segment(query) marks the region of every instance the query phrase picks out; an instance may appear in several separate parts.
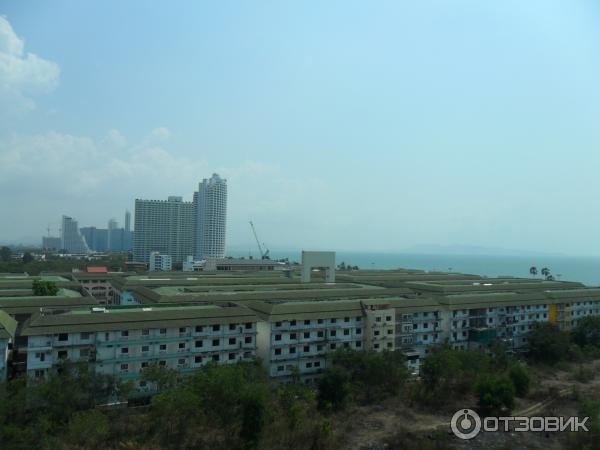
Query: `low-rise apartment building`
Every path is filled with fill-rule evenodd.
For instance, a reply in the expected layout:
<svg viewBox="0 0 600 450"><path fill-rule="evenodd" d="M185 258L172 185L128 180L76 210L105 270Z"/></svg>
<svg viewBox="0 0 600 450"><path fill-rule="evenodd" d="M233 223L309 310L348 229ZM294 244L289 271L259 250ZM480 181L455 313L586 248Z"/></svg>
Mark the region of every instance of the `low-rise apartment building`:
<svg viewBox="0 0 600 450"><path fill-rule="evenodd" d="M12 345L14 341L17 328L17 322L4 311L0 310L0 382L7 379L8 371L8 363L12 349Z"/></svg>
<svg viewBox="0 0 600 450"><path fill-rule="evenodd" d="M258 354L261 358L269 376L285 382L298 375L306 382L312 382L327 366L327 355L342 347L356 350L369 349L377 351L394 350L394 335L395 311L387 302L351 300L324 300L322 301L277 301L249 302L246 306L256 312L260 318L258 325Z"/></svg>
<svg viewBox="0 0 600 450"><path fill-rule="evenodd" d="M175 305L144 307L119 307L109 308L99 307L56 314L48 313L35 315L26 325L22 334L28 338L27 349L27 373L34 378L43 377L49 369L63 359L90 362L98 373L114 375L120 378L133 380L138 391L149 391L154 388L143 377L142 370L152 364L184 372L191 371L213 361L219 364L226 364L253 360L256 355L257 316L246 308L233 304L205 304L184 306Z"/></svg>

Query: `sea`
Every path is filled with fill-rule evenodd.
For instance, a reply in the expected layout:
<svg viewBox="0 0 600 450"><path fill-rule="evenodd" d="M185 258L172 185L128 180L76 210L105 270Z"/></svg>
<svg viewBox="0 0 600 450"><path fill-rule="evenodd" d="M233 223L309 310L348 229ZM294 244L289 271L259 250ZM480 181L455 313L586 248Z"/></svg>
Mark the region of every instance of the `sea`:
<svg viewBox="0 0 600 450"><path fill-rule="evenodd" d="M336 251L336 264L344 262L353 266L357 266L361 269L394 269L401 268L468 273L491 277L503 276L530 277L529 268L535 266L538 270L537 278L541 278L539 271L544 267L548 268L555 279L563 281L577 281L590 286L600 286L600 258L588 257L560 256L532 256L520 255L516 256L496 255L427 254L381 253ZM276 251L271 253L271 258L275 259L288 257L292 261L300 261L300 251ZM249 256L240 253L232 256Z"/></svg>

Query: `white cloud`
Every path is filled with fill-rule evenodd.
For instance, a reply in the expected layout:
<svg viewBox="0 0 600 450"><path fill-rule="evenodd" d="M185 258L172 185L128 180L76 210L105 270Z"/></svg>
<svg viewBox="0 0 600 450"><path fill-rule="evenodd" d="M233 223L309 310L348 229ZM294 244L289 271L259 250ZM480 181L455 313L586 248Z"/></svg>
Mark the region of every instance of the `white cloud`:
<svg viewBox="0 0 600 450"><path fill-rule="evenodd" d="M24 40L18 37L6 17L0 15L0 106L0 118L16 113L20 113L35 108L35 103L31 97L37 94L50 92L55 89L59 82L60 70L56 63L43 59L32 53L27 53L24 49L25 45Z"/></svg>

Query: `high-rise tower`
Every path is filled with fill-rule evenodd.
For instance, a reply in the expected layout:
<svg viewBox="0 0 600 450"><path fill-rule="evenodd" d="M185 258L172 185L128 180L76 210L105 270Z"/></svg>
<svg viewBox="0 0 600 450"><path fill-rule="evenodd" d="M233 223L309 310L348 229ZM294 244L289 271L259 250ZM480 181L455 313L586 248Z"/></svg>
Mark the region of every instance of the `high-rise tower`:
<svg viewBox="0 0 600 450"><path fill-rule="evenodd" d="M210 179L204 179L199 185L199 189L194 195L194 212L195 216L194 233L194 255L197 260L201 260L210 257L215 257L220 258L224 257L225 251L226 218L227 210L227 185L226 180L221 178L218 174L213 174Z"/></svg>
<svg viewBox="0 0 600 450"><path fill-rule="evenodd" d="M64 215L62 216L61 239L61 248L70 253L88 253L90 250L85 240L81 234L78 227L78 222L69 216Z"/></svg>

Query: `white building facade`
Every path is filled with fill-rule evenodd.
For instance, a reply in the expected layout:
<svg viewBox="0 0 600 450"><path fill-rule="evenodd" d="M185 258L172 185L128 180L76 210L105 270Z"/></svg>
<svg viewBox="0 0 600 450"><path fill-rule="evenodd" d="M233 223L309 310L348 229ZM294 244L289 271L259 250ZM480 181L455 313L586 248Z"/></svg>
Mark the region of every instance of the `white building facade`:
<svg viewBox="0 0 600 450"><path fill-rule="evenodd" d="M209 257L223 258L225 254L226 220L227 212L227 182L217 174L213 174L210 179L204 179L199 185L198 191L194 193L195 221L194 227L195 231L195 248L194 255L196 260L203 260Z"/></svg>

